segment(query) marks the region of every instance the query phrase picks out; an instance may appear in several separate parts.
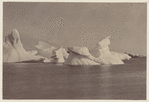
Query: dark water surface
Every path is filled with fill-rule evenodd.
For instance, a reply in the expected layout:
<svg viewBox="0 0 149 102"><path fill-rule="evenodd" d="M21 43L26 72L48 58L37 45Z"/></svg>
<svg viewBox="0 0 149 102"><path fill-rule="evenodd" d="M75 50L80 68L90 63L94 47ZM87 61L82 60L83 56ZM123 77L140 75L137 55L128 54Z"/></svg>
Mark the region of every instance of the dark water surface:
<svg viewBox="0 0 149 102"><path fill-rule="evenodd" d="M56 65L48 63L3 63L3 99L118 99L145 100L146 98L146 58L133 58L127 61L126 60L124 65L101 66L76 66Z"/></svg>

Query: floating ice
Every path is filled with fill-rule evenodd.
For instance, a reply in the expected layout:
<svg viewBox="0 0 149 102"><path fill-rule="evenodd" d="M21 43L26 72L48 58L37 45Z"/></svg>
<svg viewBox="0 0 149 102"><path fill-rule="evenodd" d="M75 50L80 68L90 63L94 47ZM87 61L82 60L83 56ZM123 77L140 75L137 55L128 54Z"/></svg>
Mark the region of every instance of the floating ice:
<svg viewBox="0 0 149 102"><path fill-rule="evenodd" d="M115 52L111 51L112 54L116 57L120 58L122 60L129 60L131 58L128 54Z"/></svg>
<svg viewBox="0 0 149 102"><path fill-rule="evenodd" d="M68 47L68 49L69 55L64 64L69 65L99 65L101 64L95 61L93 56L89 53L88 48L86 47L72 46L74 47Z"/></svg>
<svg viewBox="0 0 149 102"><path fill-rule="evenodd" d="M18 62L30 60L38 60L42 57L38 56L33 55L37 52L28 52L23 48L23 44L21 43L20 36L17 30L15 28L9 35L5 37L5 40L3 44L3 62Z"/></svg>
<svg viewBox="0 0 149 102"><path fill-rule="evenodd" d="M52 52L53 56L51 57L52 61L50 62L63 63L64 63L68 56L68 54L65 49L61 47L61 48L53 50L53 54Z"/></svg>
<svg viewBox="0 0 149 102"><path fill-rule="evenodd" d="M94 57L99 59L100 60L102 64L124 64L122 60L118 57L116 57L110 52L108 44L109 46L110 42L110 39L108 39L112 36L109 36L107 37L96 44L95 48L90 51L90 52Z"/></svg>
<svg viewBox="0 0 149 102"><path fill-rule="evenodd" d="M56 47L50 45L42 41L39 41L38 45L34 46L37 48L38 52L37 54L47 58L50 59L52 55L52 51L56 49Z"/></svg>

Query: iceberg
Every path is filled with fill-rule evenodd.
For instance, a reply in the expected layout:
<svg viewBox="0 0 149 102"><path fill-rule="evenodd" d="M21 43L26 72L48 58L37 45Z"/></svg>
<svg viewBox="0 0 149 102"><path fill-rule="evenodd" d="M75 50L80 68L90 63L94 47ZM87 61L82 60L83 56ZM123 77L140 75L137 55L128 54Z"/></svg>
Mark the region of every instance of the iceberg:
<svg viewBox="0 0 149 102"><path fill-rule="evenodd" d="M117 57L122 60L128 60L132 57L128 55L129 54L115 52L111 51L112 54L116 57Z"/></svg>
<svg viewBox="0 0 149 102"><path fill-rule="evenodd" d="M38 52L37 55L40 55L49 59L51 59L52 53L53 50L57 49L57 48L46 43L42 41L39 41L38 45L34 46L36 47Z"/></svg>
<svg viewBox="0 0 149 102"><path fill-rule="evenodd" d="M111 53L108 45L110 44L110 39L108 39L112 36L109 36L100 41L96 44L95 48L90 51L91 55L92 55L96 58L99 59L99 62L100 60L102 64L107 64L105 65L110 64L124 64L122 60L118 57L116 57Z"/></svg>
<svg viewBox="0 0 149 102"><path fill-rule="evenodd" d="M31 51L26 51L29 53L33 55L35 55L39 52L37 50L33 50Z"/></svg>
<svg viewBox="0 0 149 102"><path fill-rule="evenodd" d="M69 55L64 48L62 48L62 53L65 61L67 59Z"/></svg>
<svg viewBox="0 0 149 102"><path fill-rule="evenodd" d="M45 58L44 62L50 62L61 63L65 62L65 61L67 58L69 54L68 54L64 48L60 47L58 47L58 48L48 44L42 41L39 41L38 45L34 46L36 47L38 51L37 55L39 55L45 57Z"/></svg>
<svg viewBox="0 0 149 102"><path fill-rule="evenodd" d="M97 59L97 62L96 60L89 52L88 48L86 47L72 46L74 47L68 47L68 49L69 55L64 64L69 65L100 65L100 61L99 63Z"/></svg>
<svg viewBox="0 0 149 102"><path fill-rule="evenodd" d="M60 63L64 63L67 58L68 58L68 54L65 49L61 47L61 48L53 50L52 54L53 54L51 58L51 62Z"/></svg>
<svg viewBox="0 0 149 102"><path fill-rule="evenodd" d="M3 44L3 62L18 62L30 60L38 60L42 57L38 56L33 55L37 52L27 52L24 48L22 42L21 44L20 36L17 30L15 29L13 29L13 30L9 35L5 37L5 40Z"/></svg>
<svg viewBox="0 0 149 102"><path fill-rule="evenodd" d="M132 58L134 58L145 57L144 55L140 55L136 54L124 53L130 56Z"/></svg>

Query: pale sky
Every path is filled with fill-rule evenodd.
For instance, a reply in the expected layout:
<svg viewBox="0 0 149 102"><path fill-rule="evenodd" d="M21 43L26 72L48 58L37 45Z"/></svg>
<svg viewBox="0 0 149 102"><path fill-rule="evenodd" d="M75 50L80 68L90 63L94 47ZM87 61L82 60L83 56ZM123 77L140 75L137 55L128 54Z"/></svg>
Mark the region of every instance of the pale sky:
<svg viewBox="0 0 149 102"><path fill-rule="evenodd" d="M13 29L17 29L20 34L21 40L23 44L25 49L28 50L37 49L34 47L39 41L43 41L49 43L55 43L62 46L66 48L70 46L85 46L89 48L89 50L95 47L96 43L106 36L111 35L111 43L109 47L111 51L121 52L125 52L137 54L141 54L146 55L147 43L147 3L49 3L51 2L45 3L40 2L36 3L35 2L31 3L12 3L4 2L3 5L3 36L8 35Z"/></svg>

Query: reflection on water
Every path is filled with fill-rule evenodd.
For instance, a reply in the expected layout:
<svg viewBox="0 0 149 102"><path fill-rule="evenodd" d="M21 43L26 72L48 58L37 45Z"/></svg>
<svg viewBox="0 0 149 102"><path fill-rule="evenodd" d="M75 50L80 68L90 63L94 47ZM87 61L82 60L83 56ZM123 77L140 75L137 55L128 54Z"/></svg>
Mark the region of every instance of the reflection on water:
<svg viewBox="0 0 149 102"><path fill-rule="evenodd" d="M103 90L101 90L104 94L104 96L102 96L102 99L112 99L111 94L112 96L111 89L109 88L111 84L110 82L111 74L110 72L111 68L110 64L109 66L107 65L108 66L103 66L102 65L101 70L103 73L100 74L101 77L105 77L103 78L101 78L101 79L103 83L102 85L101 83L101 89Z"/></svg>
<svg viewBox="0 0 149 102"><path fill-rule="evenodd" d="M3 71L3 98L6 99L146 99L146 68L145 66L146 60L133 59L132 63L127 63L124 65L102 66L75 66L57 65L46 63L45 64L41 63L24 63L4 64ZM141 60L142 65L138 65L138 64ZM136 60L139 62L137 64Z"/></svg>

